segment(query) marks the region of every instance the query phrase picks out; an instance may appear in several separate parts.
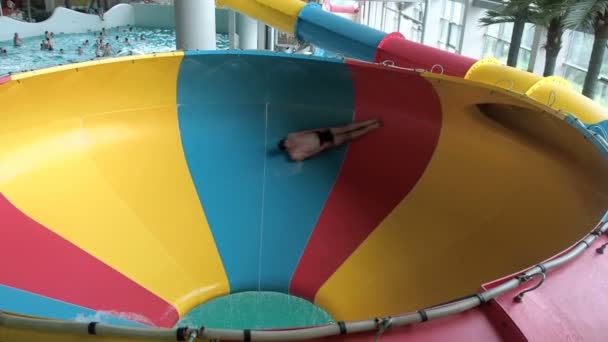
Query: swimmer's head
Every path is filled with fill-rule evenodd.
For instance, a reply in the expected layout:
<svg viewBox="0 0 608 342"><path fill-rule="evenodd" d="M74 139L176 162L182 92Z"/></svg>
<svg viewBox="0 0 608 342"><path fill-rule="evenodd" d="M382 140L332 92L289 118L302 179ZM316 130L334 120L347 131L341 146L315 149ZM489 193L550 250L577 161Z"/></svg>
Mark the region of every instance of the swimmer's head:
<svg viewBox="0 0 608 342"><path fill-rule="evenodd" d="M281 142L280 140L277 146L280 151L285 151L287 149L286 144L286 139L282 139Z"/></svg>

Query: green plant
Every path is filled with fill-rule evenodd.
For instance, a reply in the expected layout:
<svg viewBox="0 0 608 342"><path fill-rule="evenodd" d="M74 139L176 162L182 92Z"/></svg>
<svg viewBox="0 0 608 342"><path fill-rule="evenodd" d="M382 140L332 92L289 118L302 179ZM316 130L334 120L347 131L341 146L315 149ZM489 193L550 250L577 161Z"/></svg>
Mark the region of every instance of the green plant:
<svg viewBox="0 0 608 342"><path fill-rule="evenodd" d="M584 81L582 93L586 96L593 99L596 92L599 77L606 48L608 41L608 0L580 0L573 4L565 17L564 22L566 27L580 30L594 34L594 42L588 65L587 74Z"/></svg>
<svg viewBox="0 0 608 342"><path fill-rule="evenodd" d="M530 7L534 0L511 0L506 2L505 2L496 9L487 11L484 17L480 18L480 23L485 26L496 24L512 22L513 26L507 61L507 65L514 67L517 65L518 58L525 26L526 22L531 22L530 17Z"/></svg>

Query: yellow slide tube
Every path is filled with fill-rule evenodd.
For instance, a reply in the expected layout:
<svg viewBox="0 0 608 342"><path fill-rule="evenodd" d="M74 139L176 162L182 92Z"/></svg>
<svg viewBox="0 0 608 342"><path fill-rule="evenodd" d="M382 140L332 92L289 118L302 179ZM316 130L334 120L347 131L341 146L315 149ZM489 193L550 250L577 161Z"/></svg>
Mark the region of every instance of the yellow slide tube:
<svg viewBox="0 0 608 342"><path fill-rule="evenodd" d="M293 34L295 31L295 27L298 15L306 3L298 0L218 0L217 4L222 7L229 7L243 14L247 15L263 22L282 31Z"/></svg>

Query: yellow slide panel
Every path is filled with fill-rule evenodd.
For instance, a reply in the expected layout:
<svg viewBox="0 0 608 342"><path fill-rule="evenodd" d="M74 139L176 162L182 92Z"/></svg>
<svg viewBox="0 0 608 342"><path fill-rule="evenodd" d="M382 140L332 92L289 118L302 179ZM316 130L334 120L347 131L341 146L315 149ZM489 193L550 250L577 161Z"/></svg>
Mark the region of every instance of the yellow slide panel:
<svg viewBox="0 0 608 342"><path fill-rule="evenodd" d="M294 34L297 18L300 12L307 3L297 0L217 0L216 3L220 6L225 7L229 7L239 12L261 21L268 25L290 34Z"/></svg>
<svg viewBox="0 0 608 342"><path fill-rule="evenodd" d="M182 148L178 126L176 103L176 84L182 53L175 53L158 56L81 64L80 68L52 73L34 72L42 76L31 78L26 74L0 87L0 101L4 104L0 125L0 191L15 205L27 215L173 305L182 314L204 301L229 292L228 282L188 169Z"/></svg>
<svg viewBox="0 0 608 342"><path fill-rule="evenodd" d="M595 124L604 120L608 116L608 111L603 106L581 94L573 90L568 82L560 77L552 76L541 80L528 90L527 95L541 103L547 105L552 108L567 113L573 114L586 124Z"/></svg>
<svg viewBox="0 0 608 342"><path fill-rule="evenodd" d="M499 87L521 93L525 93L535 84L542 79L542 77L525 71L503 65L497 60L493 58L484 58L475 63L469 70L465 76L465 79Z"/></svg>
<svg viewBox="0 0 608 342"><path fill-rule="evenodd" d="M443 114L443 125L437 148L427 169L416 186L320 289L314 301L340 320L356 320L370 318L369 313L386 316L431 306L478 291L481 284L521 270L563 250L590 230L604 215L608 185L605 176L608 164L594 147L556 115L547 113L535 101L501 90L492 90L482 85L437 75L427 75L440 97ZM552 233L551 239L545 238L548 228ZM525 238L527 244L518 243ZM529 227L544 227L535 230Z"/></svg>

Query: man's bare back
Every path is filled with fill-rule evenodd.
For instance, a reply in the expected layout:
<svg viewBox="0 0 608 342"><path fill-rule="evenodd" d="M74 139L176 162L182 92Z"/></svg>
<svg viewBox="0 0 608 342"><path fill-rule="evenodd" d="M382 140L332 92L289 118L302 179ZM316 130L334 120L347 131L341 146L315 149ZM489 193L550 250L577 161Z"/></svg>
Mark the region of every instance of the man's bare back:
<svg viewBox="0 0 608 342"><path fill-rule="evenodd" d="M280 141L278 146L280 150L287 152L292 160L297 161L305 160L314 156L325 150L344 144L360 137L380 127L380 121L376 119L352 124L342 127L325 128L291 133L284 139Z"/></svg>

